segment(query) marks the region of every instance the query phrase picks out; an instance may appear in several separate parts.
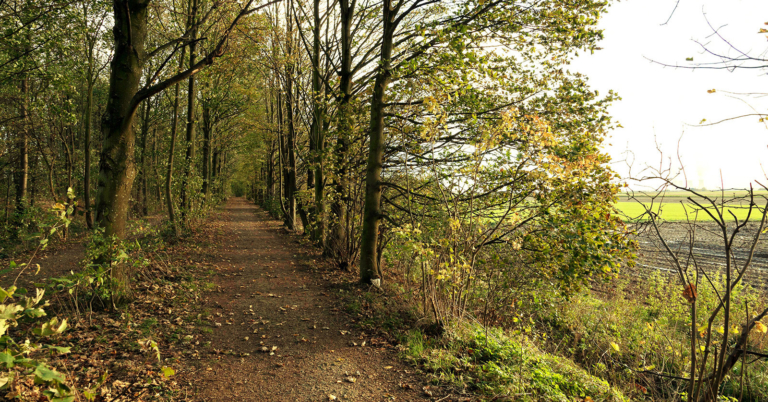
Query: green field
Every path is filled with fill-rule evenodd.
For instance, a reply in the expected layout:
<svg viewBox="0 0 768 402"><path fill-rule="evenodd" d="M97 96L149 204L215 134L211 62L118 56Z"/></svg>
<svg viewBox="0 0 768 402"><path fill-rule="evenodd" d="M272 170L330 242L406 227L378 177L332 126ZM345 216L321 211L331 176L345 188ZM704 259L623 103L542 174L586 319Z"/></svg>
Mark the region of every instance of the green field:
<svg viewBox="0 0 768 402"><path fill-rule="evenodd" d="M663 203L655 203L653 211L658 213L661 206L661 216L664 220L671 221L686 221L686 208L691 221L696 217L695 210L692 204L686 203L685 207L679 202L667 202ZM636 201L621 201L616 204L617 209L625 216L621 217L626 220L630 220L635 219L645 212L645 207ZM730 213L731 212L740 220L744 220L748 214L748 208L735 206L726 206L726 213L729 219L733 219ZM705 211L698 211L698 221L712 221L712 219ZM760 219L759 211L753 210L750 220L753 221Z"/></svg>
<svg viewBox="0 0 768 402"><path fill-rule="evenodd" d="M668 191L662 195L658 195L654 192L644 192L638 191L633 193L635 198L644 199L649 199L654 196L657 200L664 199L664 202L678 202L689 197L697 198L696 196L689 192L685 191ZM737 190L732 189L723 191L717 190L707 190L697 191L698 194L715 199L719 199L723 197L727 200L737 198L745 197L749 194L747 190ZM755 199L759 199L763 197L768 197L768 191L764 190L755 190L754 195ZM621 193L619 196L621 202L629 200L630 194L628 193Z"/></svg>

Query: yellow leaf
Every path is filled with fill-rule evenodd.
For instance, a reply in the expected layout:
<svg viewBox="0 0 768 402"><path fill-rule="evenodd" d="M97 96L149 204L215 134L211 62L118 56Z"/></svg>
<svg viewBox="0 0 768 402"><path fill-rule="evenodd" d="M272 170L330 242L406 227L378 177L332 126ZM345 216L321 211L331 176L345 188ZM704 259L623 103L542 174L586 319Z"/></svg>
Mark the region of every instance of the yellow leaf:
<svg viewBox="0 0 768 402"><path fill-rule="evenodd" d="M613 349L617 352L621 351L620 350L619 345L614 342L611 342L610 344Z"/></svg>
<svg viewBox="0 0 768 402"><path fill-rule="evenodd" d="M162 375L163 377L168 378L176 374L176 371L170 367L164 366L161 368Z"/></svg>
<svg viewBox="0 0 768 402"><path fill-rule="evenodd" d="M766 334L764 333L768 332L768 327L766 327L766 325L761 322L757 322L755 327L758 332Z"/></svg>
<svg viewBox="0 0 768 402"><path fill-rule="evenodd" d="M718 333L723 334L724 334L724 327L722 326L720 326L717 330Z"/></svg>

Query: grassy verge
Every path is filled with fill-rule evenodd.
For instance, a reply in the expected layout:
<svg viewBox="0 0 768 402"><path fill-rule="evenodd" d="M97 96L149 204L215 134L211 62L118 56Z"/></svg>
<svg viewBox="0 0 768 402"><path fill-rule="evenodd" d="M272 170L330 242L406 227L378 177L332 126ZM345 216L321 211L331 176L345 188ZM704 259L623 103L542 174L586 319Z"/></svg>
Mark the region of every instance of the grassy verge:
<svg viewBox="0 0 768 402"><path fill-rule="evenodd" d="M628 400L606 381L590 374L569 359L543 351L525 335L510 336L498 328L486 329L476 325L462 325L456 329L454 334L440 340L429 338L418 329L410 331L402 344L403 356L424 368L431 376L434 383L476 393L487 399L526 401L566 401L581 400L624 401Z"/></svg>
<svg viewBox="0 0 768 402"><path fill-rule="evenodd" d="M686 378L690 362L690 321L689 308L675 279L657 274L640 286L622 278L612 282L607 293L585 290L569 298L564 298L543 289L537 293L539 301L515 308L515 314L524 318L507 328L485 328L469 322L454 323L436 334L433 326L425 324L425 318L409 304L409 294L392 281L385 285L385 292L367 291L355 285L346 285L341 293L346 310L366 332L378 331L400 350L402 357L411 363L445 394L472 394L480 400L551 401L613 401L636 400L672 401L684 399L687 382L669 378ZM744 401L768 401L768 361L753 361L745 375ZM763 293L752 288L739 286L734 289L734 321L741 322L745 320L744 303L755 311L768 300ZM698 296L699 320L702 326L718 299L715 293L702 288ZM729 375L721 391L725 397L739 398L742 367L740 362ZM755 331L749 342L749 350L768 353L768 335ZM719 338L722 316L714 321L713 336ZM722 279L713 278L715 285L720 287Z"/></svg>
<svg viewBox="0 0 768 402"><path fill-rule="evenodd" d="M408 302L402 289L395 283L386 286L386 292L365 291L354 285L344 286L340 293L346 312L353 316L358 326L367 332L376 331L399 349L401 356L429 378L433 386L443 389L442 393L474 394L479 400L552 401L623 401L628 400L621 392L604 380L587 372L577 364L565 357L545 351L526 334L494 328L485 329L475 324L454 324L435 337L435 325L426 325L418 318L419 314Z"/></svg>

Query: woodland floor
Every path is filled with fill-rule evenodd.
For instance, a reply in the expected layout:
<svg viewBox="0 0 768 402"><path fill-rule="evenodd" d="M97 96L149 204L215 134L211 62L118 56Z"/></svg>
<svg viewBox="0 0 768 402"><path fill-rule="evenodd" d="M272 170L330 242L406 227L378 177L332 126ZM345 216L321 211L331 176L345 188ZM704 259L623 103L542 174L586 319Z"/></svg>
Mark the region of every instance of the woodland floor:
<svg viewBox="0 0 768 402"><path fill-rule="evenodd" d="M340 311L337 298L329 293L334 291L323 271L317 268L320 255L315 249L300 245L299 236L287 234L280 222L274 220L265 212L243 199L230 199L219 219L224 220L225 236L220 243L220 264L215 280L219 290L208 294L205 306L215 306L213 312L221 325L208 335L214 348L236 352L199 360L194 371L179 374L193 385L197 401L311 401L332 400L371 401L395 400L400 401L425 400L420 379L414 375L414 369L401 362L390 347L377 347L375 335L357 331L351 317Z"/></svg>
<svg viewBox="0 0 768 402"><path fill-rule="evenodd" d="M120 401L364 401L471 400L443 394L444 390L426 386L424 376L398 358L392 336L376 328L359 326L362 315L348 313L345 305L368 290L356 283L354 274L339 271L321 257L319 250L300 235L289 233L265 211L243 199L233 198L208 218L190 237L148 254L153 268L145 273L158 279L134 282L134 301L114 312L103 309L75 317L58 303L50 313L68 315L71 327L59 341L73 350L54 363L54 368L67 373L79 390L92 387L103 373L109 373L105 384L98 391L97 402ZM80 270L84 256L84 236L70 238L36 255L42 270L18 268L0 279L1 286L8 287L20 273L17 285L24 287ZM18 392L3 396L37 401L40 391L30 380L18 382ZM155 353L138 347L144 338L157 341L161 362L152 357ZM176 373L171 378L159 378L160 365L172 367ZM133 222L145 227L153 220Z"/></svg>

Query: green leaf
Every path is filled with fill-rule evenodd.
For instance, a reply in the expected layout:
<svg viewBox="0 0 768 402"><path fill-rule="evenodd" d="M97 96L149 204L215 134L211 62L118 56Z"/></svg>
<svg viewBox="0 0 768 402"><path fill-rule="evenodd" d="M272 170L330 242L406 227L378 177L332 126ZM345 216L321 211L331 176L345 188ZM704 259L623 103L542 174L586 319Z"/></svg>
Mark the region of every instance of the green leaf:
<svg viewBox="0 0 768 402"><path fill-rule="evenodd" d="M95 399L96 395L96 391L86 389L86 390L83 391L83 395L88 401L92 401Z"/></svg>
<svg viewBox="0 0 768 402"><path fill-rule="evenodd" d="M15 359L13 355L4 352L0 352L0 363L4 363L6 366L6 368L10 368L14 366Z"/></svg>
<svg viewBox="0 0 768 402"><path fill-rule="evenodd" d="M67 354L71 352L71 348L69 347L63 347L50 345L46 345L46 349L53 350L60 354Z"/></svg>
<svg viewBox="0 0 768 402"><path fill-rule="evenodd" d="M31 318L37 318L45 316L46 314L44 310L40 308L31 308L33 309L28 309L24 311L24 314Z"/></svg>
<svg viewBox="0 0 768 402"><path fill-rule="evenodd" d="M54 317L49 322L45 323L39 328L32 329L34 333L40 336L47 336L62 333L67 327L67 319L63 319L59 325L58 318Z"/></svg>
<svg viewBox="0 0 768 402"><path fill-rule="evenodd" d="M11 304L7 305L0 305L0 320L6 320L10 321L15 320L17 313L23 310L23 307L16 304ZM0 324L0 327L2 327L2 324ZM0 332L1 334L5 332ZM7 325L6 328L7 330Z"/></svg>
<svg viewBox="0 0 768 402"><path fill-rule="evenodd" d="M0 303L4 302L7 298L13 297L14 293L15 293L16 287L12 286L7 289L7 290L0 287Z"/></svg>
<svg viewBox="0 0 768 402"><path fill-rule="evenodd" d="M42 364L38 365L34 372L35 379L45 383L51 383L49 382L60 383L64 383L65 379L64 375Z"/></svg>

